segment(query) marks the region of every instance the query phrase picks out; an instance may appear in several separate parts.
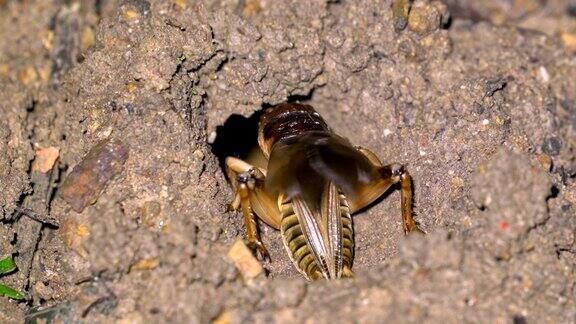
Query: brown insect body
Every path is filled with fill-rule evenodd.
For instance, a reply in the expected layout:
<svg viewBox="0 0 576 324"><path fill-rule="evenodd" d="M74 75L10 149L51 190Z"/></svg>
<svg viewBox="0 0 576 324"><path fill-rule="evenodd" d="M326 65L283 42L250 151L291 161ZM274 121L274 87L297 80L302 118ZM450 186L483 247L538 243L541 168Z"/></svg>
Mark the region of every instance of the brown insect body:
<svg viewBox="0 0 576 324"><path fill-rule="evenodd" d="M323 157L318 148L329 150L336 143L342 143L354 155L355 149L333 134L323 119L312 107L307 105L283 104L264 114L259 125L259 144L269 159L265 189L279 195L279 207L282 215L280 227L285 247L291 259L301 273L309 278L339 278L342 274L343 269L350 273L353 255L353 233L352 222L346 197L330 176L322 172ZM355 158L365 159L360 153ZM364 166L371 167L366 159Z"/></svg>
<svg viewBox="0 0 576 324"><path fill-rule="evenodd" d="M249 243L263 254L267 254L259 239L254 220L254 213L270 225L281 230L285 247L296 268L308 279L328 278L333 279L351 275L354 242L351 213L369 204L395 183L402 183L402 209L406 231L419 230L411 218L411 189L409 176L401 166L395 165L383 166L373 153L364 149L355 147L345 139L333 133L322 118L311 106L287 103L275 107L265 112L259 124L259 145L268 162L266 169L258 168L235 158L227 158L228 173L231 179L236 175L236 182L232 184L238 192L231 207L237 208L241 206L246 221Z"/></svg>

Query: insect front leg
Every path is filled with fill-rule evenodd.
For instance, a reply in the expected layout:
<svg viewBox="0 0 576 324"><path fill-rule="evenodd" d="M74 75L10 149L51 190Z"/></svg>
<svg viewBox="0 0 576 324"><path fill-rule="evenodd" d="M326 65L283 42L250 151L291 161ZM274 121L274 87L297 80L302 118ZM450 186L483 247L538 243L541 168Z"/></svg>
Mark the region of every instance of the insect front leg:
<svg viewBox="0 0 576 324"><path fill-rule="evenodd" d="M280 224L280 213L272 198L264 189L265 171L255 167L246 162L229 156L226 160L226 170L229 178L235 191L235 197L228 209L235 210L241 209L244 218L247 234L248 246L254 251L259 254L261 258L269 258L269 254L262 242L259 234L255 216L257 216L274 228L279 228Z"/></svg>
<svg viewBox="0 0 576 324"><path fill-rule="evenodd" d="M401 209L404 233L415 232L424 233L418 226L413 217L413 198L412 179L408 171L402 165L396 164L383 165L377 156L371 151L365 148L357 147L358 150L365 155L368 159L378 170L380 174L380 179L366 186L361 192L359 196L356 200L351 202L352 210L356 211L363 208L371 203L387 191L392 185L399 184L401 193Z"/></svg>

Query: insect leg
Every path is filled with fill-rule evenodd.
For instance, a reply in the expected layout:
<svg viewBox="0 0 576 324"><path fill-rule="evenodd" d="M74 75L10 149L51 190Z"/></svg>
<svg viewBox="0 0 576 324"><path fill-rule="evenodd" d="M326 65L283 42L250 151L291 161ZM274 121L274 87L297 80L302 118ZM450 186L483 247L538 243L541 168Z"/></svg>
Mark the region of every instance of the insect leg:
<svg viewBox="0 0 576 324"><path fill-rule="evenodd" d="M244 183L240 183L238 186L238 191L240 198L240 203L243 216L247 233L248 247L254 251L259 253L261 258L264 259L269 258L269 254L267 250L263 244L260 237L257 226L255 216L251 207L249 196L250 194L249 190L248 185Z"/></svg>
<svg viewBox="0 0 576 324"><path fill-rule="evenodd" d="M410 175L407 170L406 171L403 166L401 169L400 181L401 199L401 206L402 216L404 228L405 233L414 232L424 233L417 225L413 218L413 198L412 179Z"/></svg>
<svg viewBox="0 0 576 324"><path fill-rule="evenodd" d="M230 205L229 209L236 210L241 209L244 219L247 232L248 246L259 253L263 258L269 257L268 253L261 240L256 223L255 215L271 226L278 229L280 225L280 213L276 204L269 194L263 188L265 178L264 171L236 158L228 157L226 160L226 171L234 189L236 191L234 200Z"/></svg>
<svg viewBox="0 0 576 324"><path fill-rule="evenodd" d="M240 207L241 200L240 195L237 189L236 190L235 195L233 200L228 206L227 211L237 211Z"/></svg>
<svg viewBox="0 0 576 324"><path fill-rule="evenodd" d="M405 233L412 232L417 232L424 233L417 225L413 218L413 197L412 180L410 174L403 166L396 164L392 164L383 166L376 154L366 148L360 147L356 147L360 152L364 154L373 165L378 168L381 178L373 183L365 187L360 194L358 199L352 202L354 212L370 204L390 188L391 186L399 183L401 192L401 210L403 222L403 226Z"/></svg>

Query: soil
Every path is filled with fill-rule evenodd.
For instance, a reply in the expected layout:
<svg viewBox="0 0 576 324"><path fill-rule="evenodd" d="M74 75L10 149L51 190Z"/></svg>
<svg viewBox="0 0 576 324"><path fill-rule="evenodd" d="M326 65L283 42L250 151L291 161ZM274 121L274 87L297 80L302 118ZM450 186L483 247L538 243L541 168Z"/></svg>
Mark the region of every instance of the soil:
<svg viewBox="0 0 576 324"><path fill-rule="evenodd" d="M121 0L0 0L0 257L14 255L19 270L0 281L27 294L25 303L0 298L0 323L64 321L140 323L149 322L201 323L274 322L547 322L568 323L576 321L576 5L573 1L396 1L283 1L261 0L200 1ZM259 224L272 261L261 262L267 273L247 281L227 256L231 246L245 234L241 214L226 211L233 196L221 166L225 156L245 156L255 143L255 126L262 109L287 101L313 104L334 131L377 153L385 163L402 162L414 178L416 219L427 235L403 235L400 219L399 192L393 191L354 218L356 244L353 279L307 283L295 270L283 248L279 232Z"/></svg>

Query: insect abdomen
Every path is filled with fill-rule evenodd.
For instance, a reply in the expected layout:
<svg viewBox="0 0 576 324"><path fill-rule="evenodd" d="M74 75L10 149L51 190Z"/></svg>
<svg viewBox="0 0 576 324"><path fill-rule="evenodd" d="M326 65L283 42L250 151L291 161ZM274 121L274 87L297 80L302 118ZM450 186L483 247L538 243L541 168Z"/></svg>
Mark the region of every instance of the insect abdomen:
<svg viewBox="0 0 576 324"><path fill-rule="evenodd" d="M280 228L284 244L293 263L299 271L307 278L313 280L321 278L322 274L316 263L304 236L300 224L296 215L293 210L291 200L284 197L281 197L280 209L282 217Z"/></svg>
<svg viewBox="0 0 576 324"><path fill-rule="evenodd" d="M352 222L352 218L350 214L349 206L345 195L339 192L340 205L342 224L342 248L343 268L350 270L352 266L354 246L354 236Z"/></svg>
<svg viewBox="0 0 576 324"><path fill-rule="evenodd" d="M323 277L322 272L316 262L302 231L298 218L293 209L291 200L282 195L279 205L282 217L281 223L280 227L283 241L290 258L298 270L309 280L315 280ZM337 271L344 276L350 276L353 258L354 242L352 221L346 197L339 191L339 208L342 225L342 248L340 252L340 257L342 261L342 267L344 271Z"/></svg>

